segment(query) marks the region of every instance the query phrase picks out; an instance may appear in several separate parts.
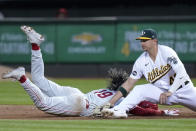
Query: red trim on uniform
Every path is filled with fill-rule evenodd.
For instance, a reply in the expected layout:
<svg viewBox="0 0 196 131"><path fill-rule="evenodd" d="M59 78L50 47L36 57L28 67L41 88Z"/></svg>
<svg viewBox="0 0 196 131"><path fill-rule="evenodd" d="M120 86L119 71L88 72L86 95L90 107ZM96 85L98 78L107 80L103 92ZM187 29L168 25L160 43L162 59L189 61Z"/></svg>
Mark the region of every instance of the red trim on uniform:
<svg viewBox="0 0 196 131"><path fill-rule="evenodd" d="M158 110L158 105L145 100L141 102L137 105L140 107L145 108L150 108L156 110Z"/></svg>
<svg viewBox="0 0 196 131"><path fill-rule="evenodd" d="M156 104L154 104L148 101L143 101L139 103L136 107L129 111L129 113L136 115L145 116L154 116L159 115L157 116L164 115L164 111L160 110L158 110L158 105Z"/></svg>
<svg viewBox="0 0 196 131"><path fill-rule="evenodd" d="M39 93L40 92L37 92L32 89L33 87L30 85L32 84L26 83L27 88L36 96L36 99L38 99L39 103L35 104L37 107L38 108L41 110L44 108L46 108L46 110L42 110L48 113L52 113L51 114L55 113L56 114L57 113L63 115L61 114L66 115L72 115L73 113L76 114L77 112L77 114L81 112L75 111L69 111L59 108L57 108L53 106L52 107L46 103L47 104L44 103L43 98ZM40 105L44 107L40 107L36 105L38 104L42 104ZM63 113L58 113L61 112Z"/></svg>
<svg viewBox="0 0 196 131"><path fill-rule="evenodd" d="M34 43L32 43L32 50L39 50L40 48L40 46L38 44Z"/></svg>
<svg viewBox="0 0 196 131"><path fill-rule="evenodd" d="M145 116L158 116L163 115L164 112L161 110L157 110L149 108L144 108L137 106L135 108L128 112L134 115Z"/></svg>
<svg viewBox="0 0 196 131"><path fill-rule="evenodd" d="M89 107L89 102L86 98L86 109L90 108Z"/></svg>
<svg viewBox="0 0 196 131"><path fill-rule="evenodd" d="M19 83L24 83L26 80L27 79L25 75L21 76L21 77L19 81L21 82Z"/></svg>

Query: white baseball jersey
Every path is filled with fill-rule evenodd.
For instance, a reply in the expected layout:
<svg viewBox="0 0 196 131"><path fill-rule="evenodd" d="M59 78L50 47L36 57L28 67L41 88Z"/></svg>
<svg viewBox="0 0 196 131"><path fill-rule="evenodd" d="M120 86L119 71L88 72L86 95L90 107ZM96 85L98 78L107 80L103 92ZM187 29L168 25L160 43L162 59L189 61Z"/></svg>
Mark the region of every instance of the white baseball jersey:
<svg viewBox="0 0 196 131"><path fill-rule="evenodd" d="M97 90L94 90L86 94L85 95L89 102L89 107L85 113L84 115L86 116L86 115L90 116L88 115L92 115L93 111L97 106L101 106L105 104L107 101L108 103L110 99L115 95L116 91L111 90L107 89L101 89ZM116 102L115 105L119 104L122 100L124 98L122 98Z"/></svg>
<svg viewBox="0 0 196 131"><path fill-rule="evenodd" d="M145 100L150 101L154 103L159 103L160 94L169 91L173 85L172 84L174 80L175 74L177 75L181 73L181 77L182 75L184 79L185 77L186 82L182 82L181 88L176 87L176 89L171 96L167 98L166 104L169 105L178 104L183 105L195 111L196 111L196 89L193 85L187 73L186 72L184 67L174 50L169 47L162 45L158 45L158 52L155 61L152 60L147 52L142 53L141 55L136 61L133 67L132 72L130 76L133 79L140 79L144 74L144 76L149 83L150 84L136 85L133 89L123 101L118 105L113 108L116 108L114 109L127 111L133 108L142 101Z"/></svg>
<svg viewBox="0 0 196 131"><path fill-rule="evenodd" d="M177 68L183 65L183 63L182 63L177 55L174 50L169 47L162 45L158 45L158 53L155 61L152 60L147 52L144 52L136 61L133 67L130 77L134 79L139 79L144 75L147 81L160 88L163 88L168 90L173 82L175 76L175 72L178 72L180 68ZM188 81L189 80L190 82L190 79L187 74L183 74L186 75Z"/></svg>

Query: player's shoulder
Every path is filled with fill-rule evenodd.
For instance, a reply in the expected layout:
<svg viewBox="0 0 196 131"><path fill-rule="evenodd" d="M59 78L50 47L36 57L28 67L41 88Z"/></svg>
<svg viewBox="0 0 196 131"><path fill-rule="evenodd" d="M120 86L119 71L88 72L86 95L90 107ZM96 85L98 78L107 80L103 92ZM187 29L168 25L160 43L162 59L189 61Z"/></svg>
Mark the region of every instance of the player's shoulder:
<svg viewBox="0 0 196 131"><path fill-rule="evenodd" d="M147 52L143 52L137 59L136 61L144 61L148 55Z"/></svg>
<svg viewBox="0 0 196 131"><path fill-rule="evenodd" d="M159 50L161 50L163 52L175 52L171 47L164 45L158 45Z"/></svg>
<svg viewBox="0 0 196 131"><path fill-rule="evenodd" d="M163 45L159 45L158 47L161 55L166 58L168 57L175 56L178 54L170 47Z"/></svg>

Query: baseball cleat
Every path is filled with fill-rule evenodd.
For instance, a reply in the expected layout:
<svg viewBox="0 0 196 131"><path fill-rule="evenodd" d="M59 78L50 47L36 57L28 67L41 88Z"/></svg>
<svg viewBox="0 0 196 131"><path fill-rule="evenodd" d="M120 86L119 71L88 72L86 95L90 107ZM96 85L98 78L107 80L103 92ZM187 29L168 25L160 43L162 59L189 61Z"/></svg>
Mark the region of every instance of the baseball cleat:
<svg viewBox="0 0 196 131"><path fill-rule="evenodd" d="M103 109L102 112L101 112L104 118L127 118L128 116L125 111L119 110L112 108L110 109Z"/></svg>
<svg viewBox="0 0 196 131"><path fill-rule="evenodd" d="M40 47L40 44L44 41L44 37L40 34L35 31L32 27L28 26L24 26L26 25L20 27L23 32L27 35L27 41L28 39L30 43L34 43L39 45Z"/></svg>
<svg viewBox="0 0 196 131"><path fill-rule="evenodd" d="M19 67L9 72L5 73L2 74L2 78L5 79L12 78L18 80L20 80L21 76L25 75L25 68L23 67Z"/></svg>
<svg viewBox="0 0 196 131"><path fill-rule="evenodd" d="M174 109L172 110L164 110L165 115L168 116L178 116L179 114L179 110Z"/></svg>

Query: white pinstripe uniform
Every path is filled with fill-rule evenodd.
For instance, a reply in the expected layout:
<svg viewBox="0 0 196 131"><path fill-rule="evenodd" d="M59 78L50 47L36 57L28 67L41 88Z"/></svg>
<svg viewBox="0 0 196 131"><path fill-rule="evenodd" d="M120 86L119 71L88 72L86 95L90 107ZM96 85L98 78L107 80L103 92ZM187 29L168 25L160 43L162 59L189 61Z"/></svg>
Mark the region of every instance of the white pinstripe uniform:
<svg viewBox="0 0 196 131"><path fill-rule="evenodd" d="M129 76L133 79L140 79L143 75L150 84L138 85L134 87L134 88L122 102L114 108L120 110L125 111L129 111L127 110L131 109L139 103L144 100L146 100L150 101L154 103L158 103L159 102L159 98L161 93L169 91L173 93L173 94L167 99L166 104L170 105L174 104L178 104L183 105L195 111L196 111L196 89L193 85L184 67L183 63L182 63L177 55L174 50L169 47L162 45L158 45L158 54L157 54L155 62L154 63L147 52L145 52L138 58L134 64L131 75ZM175 78L174 79L176 73L178 73L182 76L183 80L182 84L176 91L171 88L172 87L172 83Z"/></svg>
<svg viewBox="0 0 196 131"><path fill-rule="evenodd" d="M62 115L73 115L88 116L92 115L94 110L96 106L100 106L107 102L112 98L116 91L112 91L108 89L101 89L92 91L86 94L82 93L81 91L76 88L74 88L67 86L61 86L51 81L44 77L44 65L42 57L41 50L32 50L32 57L31 68L32 80L34 84L28 79L23 83L21 84L29 95L33 101L37 108L38 108L43 111L51 114ZM119 103L118 101L117 104Z"/></svg>

